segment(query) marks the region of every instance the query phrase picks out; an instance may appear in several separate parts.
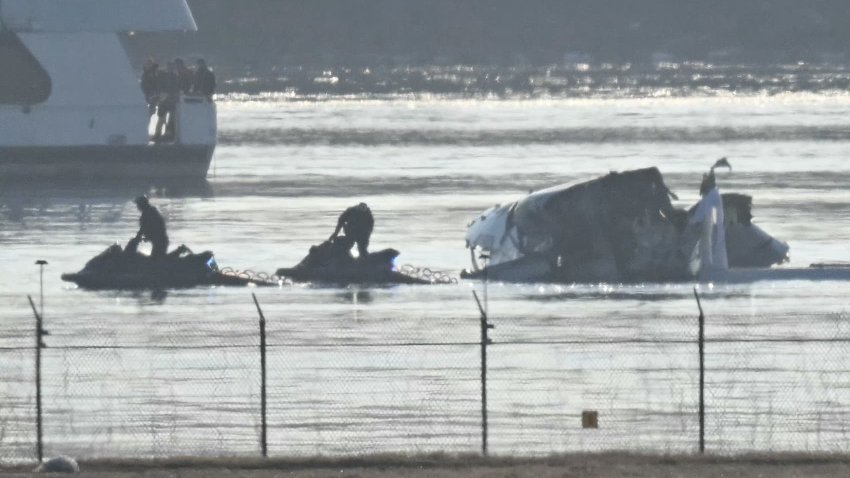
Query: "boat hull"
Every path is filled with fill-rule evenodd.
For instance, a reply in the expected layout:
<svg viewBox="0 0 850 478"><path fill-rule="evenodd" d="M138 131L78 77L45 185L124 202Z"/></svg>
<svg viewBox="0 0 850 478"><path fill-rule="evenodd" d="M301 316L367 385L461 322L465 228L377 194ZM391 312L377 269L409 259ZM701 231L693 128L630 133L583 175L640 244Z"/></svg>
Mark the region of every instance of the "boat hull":
<svg viewBox="0 0 850 478"><path fill-rule="evenodd" d="M111 178L115 179L132 178L168 178L201 179L206 177L211 162L214 146L210 145L153 144L148 145L15 147L0 147L0 179L21 178Z"/></svg>
<svg viewBox="0 0 850 478"><path fill-rule="evenodd" d="M95 290L154 290L177 289L210 286L268 286L273 284L267 281L262 281L214 272L201 278L188 274L160 274L148 272L128 272L104 274L87 271L81 271L77 273L68 273L60 275L63 281L72 282L82 289Z"/></svg>
<svg viewBox="0 0 850 478"><path fill-rule="evenodd" d="M298 283L304 282L339 285L390 285L397 284L402 285L431 284L431 282L418 278L412 277L396 271L365 271L352 269L344 270L325 269L309 270L302 270L295 268L279 268L275 274Z"/></svg>
<svg viewBox="0 0 850 478"><path fill-rule="evenodd" d="M431 284L431 281L405 274L394 270L393 263L399 252L394 249L386 249L372 253L365 257L355 259L351 257L348 249L350 243L338 243L339 239L334 239L317 246L312 247L309 254L296 266L289 268L281 268L276 271L277 276L296 282L307 282L342 285L391 284Z"/></svg>
<svg viewBox="0 0 850 478"><path fill-rule="evenodd" d="M84 268L78 272L62 274L61 280L76 283L80 288L97 290L101 289L118 290L150 289L155 290L220 285L244 286L249 285L275 285L273 281L226 273L219 269L211 251L194 254L183 246L163 258L154 258L137 252L138 239L132 239L124 250L120 245L113 245L87 262Z"/></svg>

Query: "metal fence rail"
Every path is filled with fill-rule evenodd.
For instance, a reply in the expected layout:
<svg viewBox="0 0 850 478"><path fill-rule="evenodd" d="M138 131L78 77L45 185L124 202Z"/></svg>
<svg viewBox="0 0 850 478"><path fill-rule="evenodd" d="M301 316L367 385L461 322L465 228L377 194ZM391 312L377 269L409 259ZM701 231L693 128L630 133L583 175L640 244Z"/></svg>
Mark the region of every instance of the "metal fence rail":
<svg viewBox="0 0 850 478"><path fill-rule="evenodd" d="M269 317L264 336L258 319L247 314L215 323L174 322L166 331L115 330L92 325L84 339L52 329L41 352L43 445L45 455L68 454L79 457L272 456L345 455L368 453L481 452L522 455L583 451L699 452L702 433L707 453L737 453L753 451L833 452L846 450L850 440L850 335L844 315L745 317L707 315L704 341L700 342L698 312L691 317L648 317L638 325L610 319L604 335L590 320L552 318L552 325L531 327L519 317L438 317L427 321L388 320L374 325L378 335L363 334L357 327L343 324L332 330L303 330L304 324L288 325L285 317ZM35 349L31 334L0 338L0 462L20 462L38 459ZM820 322L818 329L801 334L797 323ZM700 347L704 347L704 387L700 387ZM704 426L700 414L700 394L704 395ZM586 422L591 413L599 424Z"/></svg>

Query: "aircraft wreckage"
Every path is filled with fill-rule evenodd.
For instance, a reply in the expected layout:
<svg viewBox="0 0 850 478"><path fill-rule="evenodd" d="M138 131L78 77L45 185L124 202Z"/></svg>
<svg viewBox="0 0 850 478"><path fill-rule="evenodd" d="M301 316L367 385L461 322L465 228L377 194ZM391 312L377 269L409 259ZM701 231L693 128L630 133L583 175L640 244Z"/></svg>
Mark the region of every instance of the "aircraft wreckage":
<svg viewBox="0 0 850 478"><path fill-rule="evenodd" d="M611 283L670 282L696 280L719 282L750 282L760 280L850 279L850 268L830 265L806 268L770 268L788 261L789 245L774 238L752 222L752 197L742 194L721 194L715 184L715 167L731 167L724 157L703 178L699 202L688 210L675 207L670 199L678 199L665 184L661 172L655 168L610 173L602 177L577 184L557 186L532 193L518 201L486 210L470 223L466 238L474 269L462 272L462 277L518 282Z"/></svg>

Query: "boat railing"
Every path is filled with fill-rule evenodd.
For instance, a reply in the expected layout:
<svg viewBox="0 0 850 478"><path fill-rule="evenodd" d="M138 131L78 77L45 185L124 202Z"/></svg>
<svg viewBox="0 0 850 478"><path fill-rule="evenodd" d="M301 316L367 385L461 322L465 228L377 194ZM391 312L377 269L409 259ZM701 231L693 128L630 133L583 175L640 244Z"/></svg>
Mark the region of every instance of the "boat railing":
<svg viewBox="0 0 850 478"><path fill-rule="evenodd" d="M175 140L181 144L194 145L214 145L216 140L217 132L216 107L213 99L203 95L181 95L175 113Z"/></svg>

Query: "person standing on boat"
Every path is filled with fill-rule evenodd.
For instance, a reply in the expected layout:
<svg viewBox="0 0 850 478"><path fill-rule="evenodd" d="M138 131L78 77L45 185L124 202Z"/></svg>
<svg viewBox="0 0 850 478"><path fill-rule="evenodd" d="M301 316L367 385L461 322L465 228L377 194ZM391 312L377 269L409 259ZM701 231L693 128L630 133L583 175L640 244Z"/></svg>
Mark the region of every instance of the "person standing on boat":
<svg viewBox="0 0 850 478"><path fill-rule="evenodd" d="M164 219L157 209L150 204L147 196L140 196L135 199L135 203L138 209L141 213L140 222L140 228L135 238L137 240L143 240L151 242L152 246L151 257L156 258L161 258L166 256L169 243Z"/></svg>
<svg viewBox="0 0 850 478"><path fill-rule="evenodd" d="M192 92L195 94L204 96L211 100L216 87L216 81L215 76L212 70L208 68L204 59L198 59L196 65L194 76L194 81L192 87Z"/></svg>
<svg viewBox="0 0 850 478"><path fill-rule="evenodd" d="M157 113L158 119L155 132L154 141L161 141L165 139L173 139L174 135L175 112L180 93L180 80L177 72L177 68L175 62L169 62L167 70L159 70L157 77L157 85L160 93Z"/></svg>
<svg viewBox="0 0 850 478"><path fill-rule="evenodd" d="M194 80L194 76L193 71L186 67L185 63L182 58L176 58L174 61L176 74L178 78L179 89L182 94L186 95L191 92Z"/></svg>
<svg viewBox="0 0 850 478"><path fill-rule="evenodd" d="M358 248L359 256L362 258L368 256L368 247L370 238L374 225L374 219L370 209L366 204L361 202L358 205L350 207L343 212L340 216L334 233L330 236L329 240L336 239L339 234L340 230L344 230L346 237L356 242Z"/></svg>
<svg viewBox="0 0 850 478"><path fill-rule="evenodd" d="M141 88L145 97L149 110L149 114L152 115L156 109L157 98L159 93L157 77L158 71L158 65L153 58L148 58L144 64L141 79Z"/></svg>

